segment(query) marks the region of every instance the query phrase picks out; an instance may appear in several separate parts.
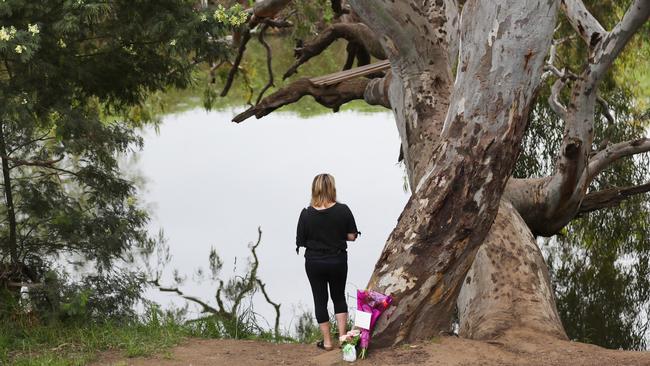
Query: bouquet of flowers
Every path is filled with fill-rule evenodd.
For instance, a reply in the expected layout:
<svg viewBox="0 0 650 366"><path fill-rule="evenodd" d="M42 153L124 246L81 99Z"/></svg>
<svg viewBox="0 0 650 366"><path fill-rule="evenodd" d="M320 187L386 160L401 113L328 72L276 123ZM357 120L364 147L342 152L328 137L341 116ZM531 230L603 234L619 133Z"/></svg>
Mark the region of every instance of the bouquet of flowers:
<svg viewBox="0 0 650 366"><path fill-rule="evenodd" d="M350 362L354 362L356 359L356 347L360 340L360 332L358 329L354 329L349 331L344 335L339 338L341 344L343 356L343 360Z"/></svg>
<svg viewBox="0 0 650 366"><path fill-rule="evenodd" d="M360 345L361 349L360 358L363 359L366 357L372 331L377 320L380 316L389 306L392 302L392 298L391 296L368 290L357 290L357 310L370 313L370 324L369 329L361 329L360 334Z"/></svg>

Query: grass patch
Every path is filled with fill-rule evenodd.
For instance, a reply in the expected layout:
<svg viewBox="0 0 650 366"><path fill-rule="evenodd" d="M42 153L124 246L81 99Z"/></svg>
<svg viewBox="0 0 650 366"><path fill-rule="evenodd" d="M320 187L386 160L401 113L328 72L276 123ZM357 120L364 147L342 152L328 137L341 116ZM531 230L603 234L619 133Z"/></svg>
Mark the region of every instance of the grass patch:
<svg viewBox="0 0 650 366"><path fill-rule="evenodd" d="M284 335L276 339L273 332L258 325L255 318L242 315L235 324L230 324L213 316L187 321L182 320L182 315L171 312L164 313L157 308L152 308L142 318L126 322L57 322L46 324L23 323L12 321L0 321L0 365L10 364L19 366L36 365L84 365L96 359L101 352L110 351L117 351L124 357L144 357L156 355L166 359L172 359L171 348L188 338L243 339L292 343L312 343L321 338L318 326L314 324L309 314L302 314L297 338ZM333 333L337 330L333 327Z"/></svg>
<svg viewBox="0 0 650 366"><path fill-rule="evenodd" d="M25 365L84 365L96 358L98 353L103 351L114 350L120 351L127 357L149 356L161 352L165 352L171 347L177 344L188 336L190 332L187 327L172 319L168 321L154 322L108 323L96 324L57 324L24 326L20 324L2 322L0 326L0 364Z"/></svg>

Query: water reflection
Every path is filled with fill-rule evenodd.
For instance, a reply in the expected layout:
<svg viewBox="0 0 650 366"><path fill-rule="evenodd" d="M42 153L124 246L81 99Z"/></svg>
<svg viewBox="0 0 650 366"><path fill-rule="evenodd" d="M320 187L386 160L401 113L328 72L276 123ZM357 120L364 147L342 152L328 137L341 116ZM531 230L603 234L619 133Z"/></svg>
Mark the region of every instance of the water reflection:
<svg viewBox="0 0 650 366"><path fill-rule="evenodd" d="M211 246L215 246L224 261L222 276L228 278L237 270L243 270L248 253L248 243L256 239L256 227L261 226L263 231L262 244L258 251L261 262L259 273L272 297L282 304L284 328L290 326L292 312L301 307L312 310L311 295L304 271L304 258L295 254L295 227L300 210L308 204L311 179L317 173L328 172L336 176L340 201L347 203L353 211L363 236L350 246L348 293L353 294L357 286L365 286L376 260L408 197L403 190L403 169L396 164L399 148L399 140L392 114L386 112L367 114L349 111L302 119L293 114L275 112L261 120L252 120L239 125L230 122L230 118L238 111L231 110L212 112L198 109L164 117L157 134L152 128L144 133L145 147L138 157L139 170L147 179L146 192L143 198L152 205L152 233L163 227L173 258L163 278L169 284L173 267L190 278L181 288L185 292L214 302L214 286L191 282L191 275L199 265L207 270L207 257ZM147 296L164 305L184 305L182 299L152 290ZM265 305L261 297L255 301L256 310L272 321L272 308Z"/></svg>

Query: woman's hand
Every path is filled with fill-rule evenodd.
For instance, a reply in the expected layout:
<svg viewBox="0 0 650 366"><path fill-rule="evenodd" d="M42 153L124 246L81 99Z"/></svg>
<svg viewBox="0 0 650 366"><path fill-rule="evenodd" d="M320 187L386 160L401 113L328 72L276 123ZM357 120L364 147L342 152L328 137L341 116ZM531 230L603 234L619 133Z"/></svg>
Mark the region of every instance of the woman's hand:
<svg viewBox="0 0 650 366"><path fill-rule="evenodd" d="M347 236L347 241L355 241L357 238L358 237L358 233L348 233Z"/></svg>

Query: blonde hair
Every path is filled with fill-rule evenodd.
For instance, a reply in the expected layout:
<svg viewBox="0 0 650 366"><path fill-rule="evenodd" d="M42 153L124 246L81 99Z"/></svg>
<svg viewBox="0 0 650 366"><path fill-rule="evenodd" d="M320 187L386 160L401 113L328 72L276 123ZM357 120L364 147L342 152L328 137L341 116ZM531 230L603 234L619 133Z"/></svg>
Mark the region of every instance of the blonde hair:
<svg viewBox="0 0 650 366"><path fill-rule="evenodd" d="M336 202L336 193L335 180L333 176L329 174L324 173L316 176L315 177L312 184L312 192L311 205L314 207L320 207L324 206L327 202Z"/></svg>

